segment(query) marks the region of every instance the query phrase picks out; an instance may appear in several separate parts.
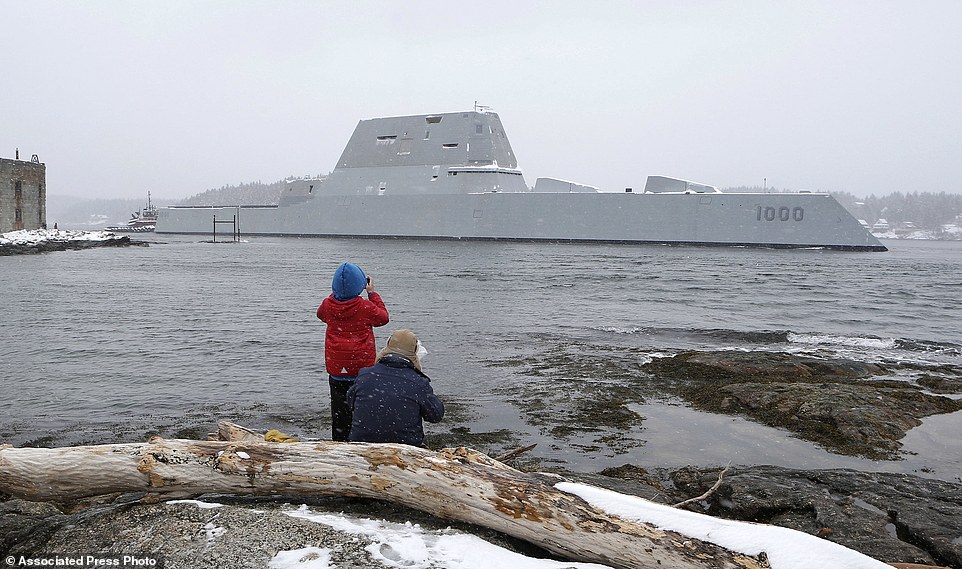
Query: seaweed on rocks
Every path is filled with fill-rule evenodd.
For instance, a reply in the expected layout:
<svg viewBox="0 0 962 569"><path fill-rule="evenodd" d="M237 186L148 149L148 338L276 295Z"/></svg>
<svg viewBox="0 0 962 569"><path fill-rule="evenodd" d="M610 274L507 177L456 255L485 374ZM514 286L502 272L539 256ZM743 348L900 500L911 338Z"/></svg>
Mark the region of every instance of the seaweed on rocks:
<svg viewBox="0 0 962 569"><path fill-rule="evenodd" d="M941 396L936 393L957 393L962 378L941 367L937 376L914 367L765 351L688 351L665 357L653 357L645 350L573 342L553 343L535 353L487 363L491 366L514 368L519 381L506 382L501 389L521 410L527 422L542 429L543 433L562 440L590 436L586 452L605 448L617 455L642 444L636 434L644 419L632 408L649 400L683 399L700 411L742 416L769 426L785 429L834 453L873 459L899 460L902 437L925 417L962 410L962 399Z"/></svg>
<svg viewBox="0 0 962 569"><path fill-rule="evenodd" d="M875 364L839 359L832 360L778 353L725 351L721 352L685 352L672 357L654 360L643 367L654 377L672 378L672 391L692 403L695 408L709 412L744 415L769 426L784 428L833 452L873 459L899 459L900 440L910 428L920 425L923 417L962 410L962 401L929 394L908 382L872 381L871 377L885 372L886 368Z"/></svg>
<svg viewBox="0 0 962 569"><path fill-rule="evenodd" d="M541 428L543 432L562 440L587 438L587 442L574 443L585 450L595 451L605 447L617 455L642 444L631 432L645 419L632 409L631 404L643 404L646 399L646 390L639 374L638 354L609 348L594 346L571 343L552 346L536 355L488 363L493 366L522 368L518 373L526 378L522 381L506 383L498 390L508 396L510 401L521 409L528 423Z"/></svg>

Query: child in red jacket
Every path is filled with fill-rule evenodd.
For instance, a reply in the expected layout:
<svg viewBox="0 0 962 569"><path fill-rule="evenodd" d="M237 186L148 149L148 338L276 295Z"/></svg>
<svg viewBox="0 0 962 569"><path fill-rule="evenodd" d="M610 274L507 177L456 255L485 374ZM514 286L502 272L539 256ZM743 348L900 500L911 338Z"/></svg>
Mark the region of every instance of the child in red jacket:
<svg viewBox="0 0 962 569"><path fill-rule="evenodd" d="M347 392L353 385L360 368L372 366L375 362L376 350L373 327L386 325L389 321L389 315L379 294L374 291L374 283L356 264L344 263L335 272L332 284L332 294L324 300L317 310L317 317L327 324L325 339L325 360L331 392L332 441L348 441L353 414L347 403ZM365 289L368 293L367 301L359 296Z"/></svg>

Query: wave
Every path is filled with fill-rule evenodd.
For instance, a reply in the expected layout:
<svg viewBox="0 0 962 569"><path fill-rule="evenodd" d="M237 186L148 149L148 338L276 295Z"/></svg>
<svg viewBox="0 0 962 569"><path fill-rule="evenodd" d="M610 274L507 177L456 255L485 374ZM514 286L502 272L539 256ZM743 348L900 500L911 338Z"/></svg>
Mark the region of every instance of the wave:
<svg viewBox="0 0 962 569"><path fill-rule="evenodd" d="M683 337L687 338L698 337L709 339L715 342L721 342L733 344L783 344L788 342L789 330L766 330L748 331L725 329L700 329L635 327L598 326L591 329L616 334L630 335L639 334L645 334L666 337Z"/></svg>
<svg viewBox="0 0 962 569"><path fill-rule="evenodd" d="M897 339L897 347L906 351L943 354L955 356L962 356L962 346L953 343L908 339Z"/></svg>
<svg viewBox="0 0 962 569"><path fill-rule="evenodd" d="M610 326L602 326L593 328L593 329L604 332L608 332L618 334L623 334L630 335L649 332L649 330L641 327L621 328Z"/></svg>
<svg viewBox="0 0 962 569"><path fill-rule="evenodd" d="M797 344L840 346L879 349L892 349L898 347L898 341L894 338L882 338L866 336L851 336L831 334L815 333L801 333L789 332L787 336L787 342Z"/></svg>
<svg viewBox="0 0 962 569"><path fill-rule="evenodd" d="M852 336L833 334L811 333L798 333L790 332L788 336L788 342L795 344L875 349L882 350L898 350L909 352L957 356L962 355L962 346L950 343L903 338L885 338L870 336Z"/></svg>
<svg viewBox="0 0 962 569"><path fill-rule="evenodd" d="M707 345L751 349L755 347L782 346L786 349L807 351L815 349L839 350L844 353L865 351L893 353L898 352L907 357L912 353L956 358L962 355L962 346L952 343L915 339L839 333L817 332L801 332L789 330L748 330L657 327L631 327L601 326L591 328L597 331L620 335L645 335L672 343L689 344L694 340L696 345L707 341Z"/></svg>

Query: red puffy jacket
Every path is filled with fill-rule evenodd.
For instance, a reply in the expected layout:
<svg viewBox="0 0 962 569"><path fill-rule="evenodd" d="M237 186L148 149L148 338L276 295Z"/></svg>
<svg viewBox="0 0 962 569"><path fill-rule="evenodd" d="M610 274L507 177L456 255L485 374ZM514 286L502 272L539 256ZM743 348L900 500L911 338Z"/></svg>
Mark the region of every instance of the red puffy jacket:
<svg viewBox="0 0 962 569"><path fill-rule="evenodd" d="M361 368L375 365L376 349L373 327L386 325L389 321L389 315L379 294L373 291L368 293L368 300L359 296L344 302L335 300L333 294L324 300L317 310L317 317L328 324L325 339L325 358L326 368L329 374L342 377L355 377Z"/></svg>

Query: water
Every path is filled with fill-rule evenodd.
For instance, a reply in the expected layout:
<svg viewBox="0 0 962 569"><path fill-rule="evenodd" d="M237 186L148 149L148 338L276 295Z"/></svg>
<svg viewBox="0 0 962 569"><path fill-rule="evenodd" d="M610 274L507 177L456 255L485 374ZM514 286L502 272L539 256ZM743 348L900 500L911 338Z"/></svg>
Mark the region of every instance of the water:
<svg viewBox="0 0 962 569"><path fill-rule="evenodd" d="M359 263L373 278L391 313L392 323L376 332L381 346L393 328L408 327L418 332L429 352L424 365L439 395L449 404L449 417L427 430L447 442L474 445L493 454L516 445L539 442L530 458L578 471L594 471L631 462L645 467L764 463L800 467L846 467L907 472L953 480L962 472L962 413L929 418L905 438L906 460L877 462L835 455L782 431L739 419L696 412L672 400L652 400L631 408L646 419L619 431L620 444L601 447L582 434L556 434L515 402L519 392L540 381L522 366L491 366L503 360L572 346L589 353L635 349L646 358L688 349L763 349L848 357L867 361L962 365L962 242L887 241L888 253L851 253L816 250L782 251L727 248L380 240L253 238L241 243L207 243L191 237L147 236L153 245L0 258L0 374L0 442L51 446L144 440L151 435L201 437L223 418L260 429L276 428L305 437L329 436L328 390L323 369L323 324L315 318L316 307L328 293L332 271L345 259ZM591 390L590 380L576 387Z"/></svg>

